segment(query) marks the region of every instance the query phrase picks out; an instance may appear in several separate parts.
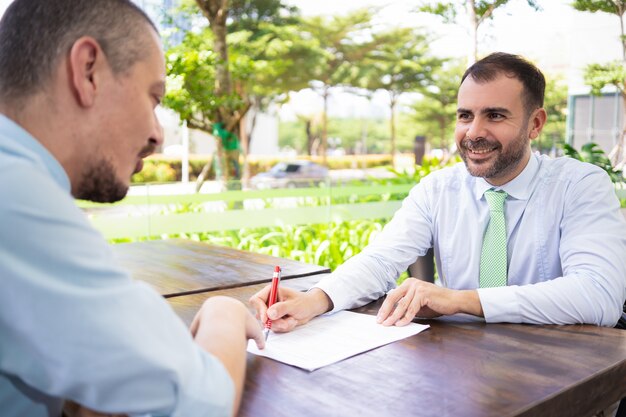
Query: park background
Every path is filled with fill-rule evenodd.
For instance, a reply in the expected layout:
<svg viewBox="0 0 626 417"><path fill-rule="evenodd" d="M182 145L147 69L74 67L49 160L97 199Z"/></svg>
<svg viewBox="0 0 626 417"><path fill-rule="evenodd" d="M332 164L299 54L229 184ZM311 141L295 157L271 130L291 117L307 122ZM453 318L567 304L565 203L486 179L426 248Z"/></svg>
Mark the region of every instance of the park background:
<svg viewBox="0 0 626 417"><path fill-rule="evenodd" d="M334 267L357 253L381 230L412 186L431 171L459 161L453 141L456 93L464 69L474 60L495 51L521 54L541 67L548 81L546 99L549 121L540 138L532 144L536 151L556 156L566 154L599 165L610 174L623 201L623 143L625 60L620 25L626 5L623 1L515 0L397 1L209 0L134 0L157 23L164 41L168 71L167 96L156 112L165 129L165 142L158 154L150 157L141 173L135 175L129 197L114 206L77 202L111 243L151 239L187 238ZM330 168L331 175L321 183L305 183L301 189L253 189L250 178L279 162L307 158ZM11 1L0 1L1 14ZM424 156L415 154L423 143ZM221 22L217 11L226 12Z"/></svg>

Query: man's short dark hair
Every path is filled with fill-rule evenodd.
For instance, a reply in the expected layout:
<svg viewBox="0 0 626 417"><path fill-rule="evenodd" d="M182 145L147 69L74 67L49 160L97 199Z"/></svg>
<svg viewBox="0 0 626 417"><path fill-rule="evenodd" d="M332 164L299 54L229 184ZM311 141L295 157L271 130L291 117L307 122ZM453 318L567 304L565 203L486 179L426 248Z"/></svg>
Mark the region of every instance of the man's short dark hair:
<svg viewBox="0 0 626 417"><path fill-rule="evenodd" d="M536 66L520 56L501 52L491 54L475 63L467 69L462 78L461 83L470 75L476 82L486 82L494 80L497 76L501 74L518 79L523 84L523 93L524 107L527 114L530 114L535 109L543 107L546 82L544 76Z"/></svg>
<svg viewBox="0 0 626 417"><path fill-rule="evenodd" d="M100 45L115 74L123 73L147 56L147 27L156 28L144 12L128 0L14 0L0 21L0 102L14 102L27 97L41 90L49 80L60 59L68 53L76 40L83 36L93 37Z"/></svg>

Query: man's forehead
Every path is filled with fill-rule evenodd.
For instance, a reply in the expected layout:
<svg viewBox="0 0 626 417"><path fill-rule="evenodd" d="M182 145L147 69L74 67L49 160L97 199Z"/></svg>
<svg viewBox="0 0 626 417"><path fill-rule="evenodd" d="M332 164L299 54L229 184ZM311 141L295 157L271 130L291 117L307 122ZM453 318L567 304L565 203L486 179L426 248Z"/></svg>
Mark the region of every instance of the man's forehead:
<svg viewBox="0 0 626 417"><path fill-rule="evenodd" d="M481 80L479 81L470 76L464 80L459 89L457 98L460 107L464 107L463 103L474 103L483 107L509 107L512 102L522 99L523 84L517 79L502 74L489 81Z"/></svg>
<svg viewBox="0 0 626 417"><path fill-rule="evenodd" d="M143 67L144 74L146 71L152 79L149 80L152 88L158 90L165 90L165 82L166 72L165 59L161 39L153 30L150 30L151 36L147 43L146 48L148 48L148 53L145 59L139 62Z"/></svg>

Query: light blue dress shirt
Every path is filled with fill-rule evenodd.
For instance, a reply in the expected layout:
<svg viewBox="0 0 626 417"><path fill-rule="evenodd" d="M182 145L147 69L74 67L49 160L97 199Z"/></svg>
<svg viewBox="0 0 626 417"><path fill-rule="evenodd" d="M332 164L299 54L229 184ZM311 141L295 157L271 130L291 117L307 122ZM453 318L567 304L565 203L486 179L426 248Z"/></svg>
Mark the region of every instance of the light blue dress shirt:
<svg viewBox="0 0 626 417"><path fill-rule="evenodd" d="M505 213L508 243L508 286L479 289L479 269L482 240L489 218L489 209L483 193L493 187L483 179L471 176L463 163L432 173L413 188L393 218L370 245L317 285L329 295L336 310L356 307L378 298L395 287L395 279L430 248L434 248L440 285L453 289L477 289L486 322L541 323L586 323L607 326L615 325L620 316L626 295L626 223L619 209L619 203L608 176L598 167L568 158L551 159L545 156L531 155L527 166L515 179L498 188L506 191Z"/></svg>
<svg viewBox="0 0 626 417"><path fill-rule="evenodd" d="M126 272L118 267L109 246L76 205L70 194L70 183L62 167L42 145L16 124L0 114L0 414L4 417L60 417L63 399L67 398L99 411L161 416L230 416L234 399L234 384L221 362L194 343L188 330L163 298L147 285L133 280Z"/></svg>

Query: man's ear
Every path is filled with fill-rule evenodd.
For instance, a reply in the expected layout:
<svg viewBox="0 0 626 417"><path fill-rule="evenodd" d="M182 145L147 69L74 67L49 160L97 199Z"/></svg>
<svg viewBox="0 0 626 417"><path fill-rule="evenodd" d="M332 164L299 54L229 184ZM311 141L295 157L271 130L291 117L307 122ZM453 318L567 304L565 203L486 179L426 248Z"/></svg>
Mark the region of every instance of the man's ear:
<svg viewBox="0 0 626 417"><path fill-rule="evenodd" d="M539 108L534 111L531 115L530 119L529 128L530 129L529 134L530 139L536 139L541 132L547 120L547 114L544 108Z"/></svg>
<svg viewBox="0 0 626 417"><path fill-rule="evenodd" d="M72 89L77 100L77 104L83 107L89 107L94 104L96 95L100 86L98 77L105 61L103 52L98 42L94 39L90 37L81 37L73 45L70 51L68 66L69 66L69 82Z"/></svg>

